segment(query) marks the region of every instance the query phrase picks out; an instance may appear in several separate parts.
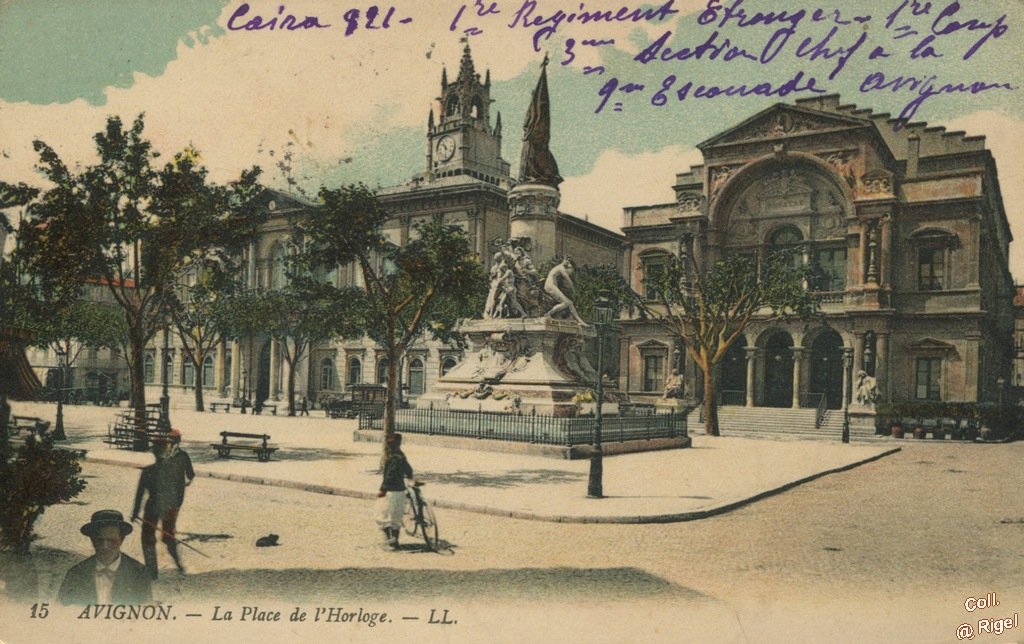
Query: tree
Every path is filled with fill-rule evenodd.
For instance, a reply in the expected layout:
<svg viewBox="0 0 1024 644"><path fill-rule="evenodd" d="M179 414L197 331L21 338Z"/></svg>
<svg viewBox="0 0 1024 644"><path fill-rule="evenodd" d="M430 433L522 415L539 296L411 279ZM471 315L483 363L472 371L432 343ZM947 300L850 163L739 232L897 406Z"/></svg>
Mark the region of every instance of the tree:
<svg viewBox="0 0 1024 644"><path fill-rule="evenodd" d="M286 389L290 417L295 415L295 375L300 364L316 342L337 338L350 338L362 335L365 316L365 295L362 290L354 288L337 288L310 280L297 280L283 288L257 294L252 301L252 310L262 322L260 329L279 342L281 354L288 366Z"/></svg>
<svg viewBox="0 0 1024 644"><path fill-rule="evenodd" d="M32 527L48 506L73 499L86 487L86 481L78 476L81 471L77 454L71 451L54 447L52 438L48 436L38 440L32 435L17 450L13 447L5 425L0 426L0 494L5 500L0 506L0 549L12 550L20 554L28 554L31 543L35 538Z"/></svg>
<svg viewBox="0 0 1024 644"><path fill-rule="evenodd" d="M687 353L703 372L705 429L708 435L720 436L715 398L715 370L732 344L754 319L765 322L792 317L807 317L816 311L816 302L803 285L808 272L802 267L795 267L791 252L773 252L758 262L745 255L730 255L703 271L693 257L670 257L663 271L650 276L648 286L654 285L661 306L655 307L637 298L645 313L682 341Z"/></svg>
<svg viewBox="0 0 1024 644"><path fill-rule="evenodd" d="M65 307L55 309L52 313L38 318L36 345L43 347L48 347L65 354L65 367L69 368L73 366L84 348L125 348L127 335L123 317L114 305L79 299ZM68 384L62 382L62 387Z"/></svg>
<svg viewBox="0 0 1024 644"><path fill-rule="evenodd" d="M450 337L458 318L477 314L486 280L481 263L471 252L467 236L461 228L434 221L416 226L412 240L402 248L390 243L381 231L390 216L371 190L360 183L335 189L322 188L319 194L320 203L308 233L307 257L312 266L332 268L354 262L362 274L365 287L365 314L361 328L384 349L387 360L387 389L384 418L385 436L393 433L401 358L410 346L426 332L437 338Z"/></svg>
<svg viewBox="0 0 1024 644"><path fill-rule="evenodd" d="M144 371L145 347L173 303L173 287L185 267L198 258L243 244L259 218L254 199L260 194L258 167L243 172L240 178L227 186L212 185L194 149L185 149L158 171L151 162L159 156L143 136L144 120L141 114L126 131L119 117L108 118L105 130L94 135L99 162L80 171L72 172L49 145L37 139L33 144L40 157L40 170L53 186L28 207L28 220L19 233L28 268L44 288L75 287L97 281L104 286L123 315L128 337L127 359L131 378L131 404L136 408L141 424L145 404Z"/></svg>

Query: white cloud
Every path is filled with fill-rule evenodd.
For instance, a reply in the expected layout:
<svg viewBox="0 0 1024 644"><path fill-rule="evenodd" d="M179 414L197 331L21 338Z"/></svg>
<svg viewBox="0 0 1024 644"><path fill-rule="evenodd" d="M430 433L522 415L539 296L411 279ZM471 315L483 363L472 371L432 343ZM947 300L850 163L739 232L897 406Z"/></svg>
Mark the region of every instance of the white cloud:
<svg viewBox="0 0 1024 644"><path fill-rule="evenodd" d="M614 149L606 150L598 157L591 172L586 175L567 178L560 186L562 196L560 210L614 230L619 230L623 222L622 208L629 206L644 205L673 202L675 198L673 188L676 173L689 170L690 166L702 162L701 151L680 146L670 146L656 152L628 155Z"/></svg>

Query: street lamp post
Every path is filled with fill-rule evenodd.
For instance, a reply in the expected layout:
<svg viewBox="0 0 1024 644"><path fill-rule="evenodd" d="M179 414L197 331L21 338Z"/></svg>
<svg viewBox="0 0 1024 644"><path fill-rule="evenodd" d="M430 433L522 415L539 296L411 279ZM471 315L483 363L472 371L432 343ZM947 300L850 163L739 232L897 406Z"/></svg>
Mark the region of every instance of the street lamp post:
<svg viewBox="0 0 1024 644"><path fill-rule="evenodd" d="M57 406L55 424L53 435L54 440L66 440L66 436L64 428L63 411L63 402L65 387L65 373L67 353L61 348L57 348L56 353L58 364L58 377Z"/></svg>
<svg viewBox="0 0 1024 644"><path fill-rule="evenodd" d="M160 409L159 426L162 431L167 432L170 428L169 410L168 369L168 362L170 353L169 340L169 325L165 322L163 332L163 345L161 365L162 391L162 395L160 401Z"/></svg>
<svg viewBox="0 0 1024 644"><path fill-rule="evenodd" d="M844 389L842 393L842 404L843 416L842 437L841 439L843 443L849 443L850 439L849 414L849 399L850 393L848 389L852 384L853 349L849 347L843 347L843 353L844 375Z"/></svg>
<svg viewBox="0 0 1024 644"><path fill-rule="evenodd" d="M597 355L597 371L595 417L592 454L590 464L587 495L591 498L603 498L603 449L602 445L603 413L604 341L604 333L612 318L614 311L607 292L601 292L594 304L594 323L596 327L598 348Z"/></svg>

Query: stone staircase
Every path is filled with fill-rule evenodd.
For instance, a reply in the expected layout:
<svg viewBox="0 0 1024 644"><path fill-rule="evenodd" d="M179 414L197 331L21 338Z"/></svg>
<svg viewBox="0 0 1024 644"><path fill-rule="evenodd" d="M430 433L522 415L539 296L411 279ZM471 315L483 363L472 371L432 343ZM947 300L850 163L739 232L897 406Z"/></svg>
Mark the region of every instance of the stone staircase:
<svg viewBox="0 0 1024 644"><path fill-rule="evenodd" d="M798 409L765 407L721 406L718 411L720 433L724 436L733 436L780 439L812 439L827 440L839 442L842 436L843 414L841 410L828 410L820 427L815 427L816 410L809 408ZM700 421L700 408L695 408L689 415L687 421L688 432L691 436L705 433L704 423Z"/></svg>

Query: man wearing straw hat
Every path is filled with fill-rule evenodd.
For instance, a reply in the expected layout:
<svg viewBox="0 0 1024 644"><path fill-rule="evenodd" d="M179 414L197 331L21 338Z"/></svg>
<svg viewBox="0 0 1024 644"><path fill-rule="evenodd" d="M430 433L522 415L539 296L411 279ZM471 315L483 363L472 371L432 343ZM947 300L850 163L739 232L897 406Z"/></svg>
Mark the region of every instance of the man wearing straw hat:
<svg viewBox="0 0 1024 644"><path fill-rule="evenodd" d="M95 554L71 568L66 575L58 592L58 600L66 605L109 604L133 604L146 603L151 600L151 586L149 577L143 564L119 551L124 537L133 531L132 525L124 521L122 514L115 510L100 510L93 514L90 522L82 526L80 531L91 538Z"/></svg>

